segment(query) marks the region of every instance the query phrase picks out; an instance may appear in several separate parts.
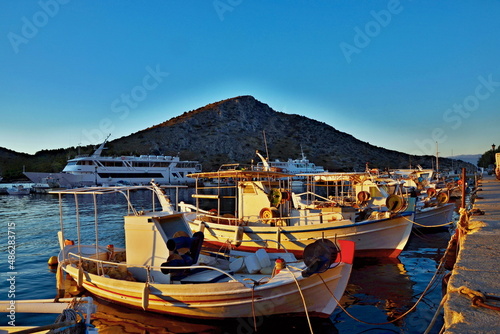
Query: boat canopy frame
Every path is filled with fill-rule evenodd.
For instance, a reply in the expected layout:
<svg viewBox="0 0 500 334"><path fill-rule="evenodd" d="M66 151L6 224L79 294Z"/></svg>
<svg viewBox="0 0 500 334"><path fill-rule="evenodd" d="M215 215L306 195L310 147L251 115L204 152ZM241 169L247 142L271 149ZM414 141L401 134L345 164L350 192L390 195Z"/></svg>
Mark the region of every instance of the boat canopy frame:
<svg viewBox="0 0 500 334"><path fill-rule="evenodd" d="M127 216L132 214L136 216L142 215L145 212L136 210L130 199L130 195L131 191L144 190L148 190L152 192L152 212L157 211L156 206L155 195L159 198L165 194L161 193L161 188L172 188L176 190L175 208L178 204L179 192L179 188L187 188L187 186L179 185L169 185L160 187L151 185L142 185L140 186L124 186L102 187L75 188L73 189L62 189L50 191L49 194L58 194L59 206L60 239L59 241L61 250L64 248L65 237L64 228L63 199L63 195L73 195L75 202L75 213L77 233L77 243L78 251L81 255L81 233L80 214L78 196L87 195L91 195L93 199L94 217L95 245L96 254L99 253L99 218L97 202L97 196L100 195L119 193L124 196L127 203Z"/></svg>

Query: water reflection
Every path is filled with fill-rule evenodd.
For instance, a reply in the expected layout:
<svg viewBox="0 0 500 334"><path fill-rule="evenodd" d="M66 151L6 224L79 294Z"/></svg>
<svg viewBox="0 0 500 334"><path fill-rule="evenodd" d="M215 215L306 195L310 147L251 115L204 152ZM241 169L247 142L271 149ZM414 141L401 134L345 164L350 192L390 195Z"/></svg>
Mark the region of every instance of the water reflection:
<svg viewBox="0 0 500 334"><path fill-rule="evenodd" d="M170 333L183 334L192 333L215 334L235 334L264 333L274 333L301 334L310 332L306 317L293 318L289 317L263 317L255 319L255 325L257 325L257 332L254 331L254 318L246 318L223 320L203 320L173 317L134 310L99 299L96 299L97 309L92 322L99 330L99 334L139 333L143 334L148 333ZM311 319L314 333L321 334L335 334L339 333L335 327L329 319Z"/></svg>
<svg viewBox="0 0 500 334"><path fill-rule="evenodd" d="M366 322L383 324L400 316L410 308L413 304L412 299L413 295L412 282L403 264L399 259L387 259L367 258L355 261L354 266L346 292L341 302L347 310L350 313L355 317ZM346 317L345 313L337 311L332 318L337 322L342 322ZM395 328L401 325L401 319L391 324L386 324Z"/></svg>
<svg viewBox="0 0 500 334"><path fill-rule="evenodd" d="M415 309L403 318L392 323L385 323L398 317L410 309L416 302L435 274L438 264L446 247L450 236L448 232L440 232L427 235L412 235L407 246L398 259L391 260L371 259L361 259L355 262L354 268L345 294L341 301L346 310L355 318L371 324L364 323L352 319L341 310L337 309L331 318L340 332L361 333L373 332L378 333L392 332L399 333L423 333L430 322L441 299L441 290L436 288L439 284L433 286ZM437 333L442 325L442 319L440 319L435 326Z"/></svg>

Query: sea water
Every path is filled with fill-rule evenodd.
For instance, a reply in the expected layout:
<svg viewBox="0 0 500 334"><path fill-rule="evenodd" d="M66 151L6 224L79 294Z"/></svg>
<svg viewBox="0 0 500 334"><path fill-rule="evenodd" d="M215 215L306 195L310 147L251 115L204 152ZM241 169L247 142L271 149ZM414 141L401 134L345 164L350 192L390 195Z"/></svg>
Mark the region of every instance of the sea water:
<svg viewBox="0 0 500 334"><path fill-rule="evenodd" d="M342 304L349 315L339 308L327 319L310 319L313 333L423 333L428 326L441 300L440 279L436 282L413 310L402 319L391 323L386 323L406 312L413 306L432 278L450 237L449 231L429 234L412 234L409 243L398 259L390 260L373 259L356 261ZM57 233L60 229L58 196L47 194L33 194L24 196L0 195L0 300L41 299L54 298L56 294L55 270L47 265L47 260L59 252ZM91 322L104 333L252 333L256 327L259 333L310 333L310 326L306 317L268 317L248 318L226 321L206 321L153 314L120 306L97 299L98 309ZM98 198L99 230L99 245L114 244L116 248L124 244L123 215L127 213L126 203L119 193ZM81 238L84 243L95 243L93 197L79 198L82 233ZM5 313L0 313L0 326L12 324L19 326L51 324L58 315L15 313L14 321ZM64 217L74 217L74 199L67 195L62 202ZM65 238L77 239L76 231L65 228ZM438 333L443 324L440 316L430 333ZM186 190L180 193L180 200L190 202L190 192ZM136 199L143 200L145 210L150 197L138 194Z"/></svg>

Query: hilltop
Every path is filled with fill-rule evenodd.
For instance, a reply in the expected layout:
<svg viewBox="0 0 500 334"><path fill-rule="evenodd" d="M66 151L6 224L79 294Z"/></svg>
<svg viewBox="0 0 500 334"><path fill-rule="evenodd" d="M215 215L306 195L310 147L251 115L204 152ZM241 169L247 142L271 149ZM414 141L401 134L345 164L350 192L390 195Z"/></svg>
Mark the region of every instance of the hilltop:
<svg viewBox="0 0 500 334"><path fill-rule="evenodd" d="M216 170L221 164L234 162L249 163L253 160L258 161L255 151L266 152L265 136L270 159L286 160L299 158L303 151L309 160L331 171L359 171L364 169L367 161L372 168L407 168L419 164L425 168L434 167L434 156L415 156L375 146L357 139L351 135L337 130L330 125L303 116L275 111L270 106L257 100L251 96L240 96L210 104L183 114L151 127L112 141L107 144L106 155L179 155L184 160L196 160L201 162L205 171ZM21 175L23 165L29 171L57 172L62 170L67 159L76 155L77 149L72 147L66 149L44 150L32 155L20 154L6 149L0 150L0 166L4 177L11 178ZM469 163L444 158L440 158L440 169L465 167L473 168ZM92 153L92 146L81 148L81 153Z"/></svg>
<svg viewBox="0 0 500 334"><path fill-rule="evenodd" d="M224 163L236 162L247 163L256 158L255 151L266 152L263 132L265 135L270 159L286 160L290 158L299 158L302 150L311 161L332 171L343 171L364 170L366 163L379 168L408 168L410 163L414 166L432 167L434 156L413 156L371 145L357 139L351 135L337 130L329 125L303 116L275 111L270 107L251 96L240 96L207 105L126 137L115 140L109 144L108 154L128 154L132 151L137 154L164 154L171 155L180 154L183 159L199 160L203 164L204 170L214 170ZM451 159L441 159L440 166L444 168L451 165Z"/></svg>

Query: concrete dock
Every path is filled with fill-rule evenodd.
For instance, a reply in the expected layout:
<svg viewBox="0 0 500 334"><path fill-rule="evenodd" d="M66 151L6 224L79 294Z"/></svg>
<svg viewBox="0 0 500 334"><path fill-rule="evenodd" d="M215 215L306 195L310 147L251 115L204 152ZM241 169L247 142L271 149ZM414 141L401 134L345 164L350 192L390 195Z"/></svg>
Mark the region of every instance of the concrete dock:
<svg viewBox="0 0 500 334"><path fill-rule="evenodd" d="M500 309L500 181L493 176L484 175L475 200L473 209L484 211L484 215L471 215L468 220L468 232L459 239L459 252L447 289L447 297L444 308L445 333L500 333L500 310L486 308L485 305ZM481 306L473 306L473 299L476 304Z"/></svg>

